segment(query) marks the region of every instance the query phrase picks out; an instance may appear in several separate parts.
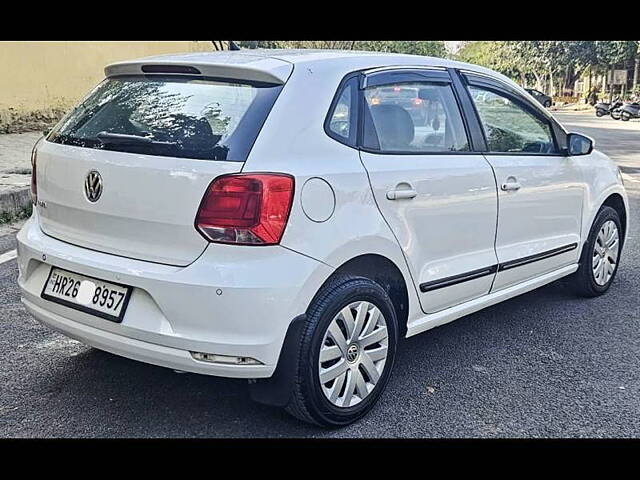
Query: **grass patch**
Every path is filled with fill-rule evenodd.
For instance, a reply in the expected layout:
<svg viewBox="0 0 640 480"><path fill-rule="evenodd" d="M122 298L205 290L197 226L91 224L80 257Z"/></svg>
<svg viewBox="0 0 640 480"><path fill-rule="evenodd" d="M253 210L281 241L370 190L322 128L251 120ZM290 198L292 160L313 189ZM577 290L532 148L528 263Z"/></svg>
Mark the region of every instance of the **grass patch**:
<svg viewBox="0 0 640 480"><path fill-rule="evenodd" d="M31 201L27 206L22 208L17 212L9 212L5 211L0 213L0 225L12 223L19 220L27 219L31 216L33 207Z"/></svg>

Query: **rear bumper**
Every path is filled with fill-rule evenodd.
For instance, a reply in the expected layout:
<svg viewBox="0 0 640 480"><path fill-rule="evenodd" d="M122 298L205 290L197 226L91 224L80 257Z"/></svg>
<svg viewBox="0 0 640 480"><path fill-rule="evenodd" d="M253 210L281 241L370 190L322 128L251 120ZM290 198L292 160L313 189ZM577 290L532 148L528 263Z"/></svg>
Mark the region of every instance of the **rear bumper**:
<svg viewBox="0 0 640 480"><path fill-rule="evenodd" d="M101 253L68 244L47 236L40 229L33 216L18 234L19 284L24 305L37 320L53 329L84 343L122 356L157 365L197 373L236 378L264 378L273 375L289 324L293 318L305 311L313 295L332 271L327 265L281 247L246 247L211 244L196 261L185 267L168 266ZM134 287L123 321L116 323L40 298L40 294L51 266ZM257 359L261 365L236 365L203 362L192 358L191 351Z"/></svg>

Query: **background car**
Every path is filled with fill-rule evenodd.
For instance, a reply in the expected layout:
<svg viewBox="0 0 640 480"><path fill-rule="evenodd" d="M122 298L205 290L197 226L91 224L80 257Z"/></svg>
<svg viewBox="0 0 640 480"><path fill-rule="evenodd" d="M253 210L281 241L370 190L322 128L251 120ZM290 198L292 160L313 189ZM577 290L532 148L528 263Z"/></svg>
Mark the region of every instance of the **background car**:
<svg viewBox="0 0 640 480"><path fill-rule="evenodd" d="M552 97L541 92L535 89L529 88L524 89L531 95L542 105L546 108L551 107L553 102Z"/></svg>
<svg viewBox="0 0 640 480"><path fill-rule="evenodd" d="M394 87L382 88L376 91L374 96L369 99L370 103L374 105L382 103L388 104L399 105L410 114L416 125L424 125L428 115L428 107L427 102L420 98L418 89L401 85L395 85Z"/></svg>

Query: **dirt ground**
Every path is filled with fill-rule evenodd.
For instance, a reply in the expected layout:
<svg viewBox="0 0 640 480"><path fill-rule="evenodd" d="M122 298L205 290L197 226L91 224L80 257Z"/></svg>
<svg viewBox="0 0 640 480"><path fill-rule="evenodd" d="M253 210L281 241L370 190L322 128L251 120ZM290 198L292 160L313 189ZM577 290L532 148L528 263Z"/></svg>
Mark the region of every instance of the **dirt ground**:
<svg viewBox="0 0 640 480"><path fill-rule="evenodd" d="M17 112L12 108L0 111L0 134L22 133L36 131L42 131L50 128L66 113L61 109L54 108L46 111L36 111L25 114Z"/></svg>

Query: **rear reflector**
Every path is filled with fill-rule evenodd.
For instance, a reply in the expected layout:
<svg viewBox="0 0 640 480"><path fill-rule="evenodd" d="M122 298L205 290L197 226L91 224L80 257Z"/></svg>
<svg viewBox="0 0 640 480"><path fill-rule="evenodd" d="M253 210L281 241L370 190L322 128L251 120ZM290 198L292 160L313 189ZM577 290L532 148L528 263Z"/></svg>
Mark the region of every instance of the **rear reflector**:
<svg viewBox="0 0 640 480"><path fill-rule="evenodd" d="M260 365L263 363L259 361L250 357L239 357L233 356L212 354L208 353L196 352L191 352L192 357L197 360L210 363L215 363L237 365Z"/></svg>
<svg viewBox="0 0 640 480"><path fill-rule="evenodd" d="M251 245L271 245L279 243L287 223L294 192L294 181L291 176L282 174L233 174L219 177L212 182L204 196L197 214L195 224L198 231L210 242Z"/></svg>

